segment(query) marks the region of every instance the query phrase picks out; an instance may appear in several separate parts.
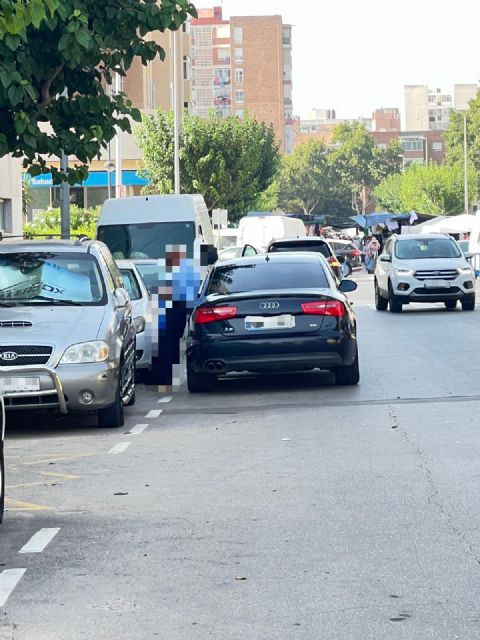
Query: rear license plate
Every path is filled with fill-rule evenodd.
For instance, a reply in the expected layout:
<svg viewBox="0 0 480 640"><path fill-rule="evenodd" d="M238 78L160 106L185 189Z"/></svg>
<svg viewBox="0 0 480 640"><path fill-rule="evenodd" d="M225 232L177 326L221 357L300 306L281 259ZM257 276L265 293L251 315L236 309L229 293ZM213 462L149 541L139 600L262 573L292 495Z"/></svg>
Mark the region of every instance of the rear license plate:
<svg viewBox="0 0 480 640"><path fill-rule="evenodd" d="M450 288L451 284L450 281L444 280L426 280L424 284L425 288Z"/></svg>
<svg viewBox="0 0 480 640"><path fill-rule="evenodd" d="M295 316L288 314L268 317L260 316L247 316L245 319L245 326L246 330L253 331L284 329L290 329L295 327Z"/></svg>
<svg viewBox="0 0 480 640"><path fill-rule="evenodd" d="M36 377L30 377L26 378L18 377L6 377L4 378L0 378L0 393L31 392L35 392L40 391L40 378Z"/></svg>

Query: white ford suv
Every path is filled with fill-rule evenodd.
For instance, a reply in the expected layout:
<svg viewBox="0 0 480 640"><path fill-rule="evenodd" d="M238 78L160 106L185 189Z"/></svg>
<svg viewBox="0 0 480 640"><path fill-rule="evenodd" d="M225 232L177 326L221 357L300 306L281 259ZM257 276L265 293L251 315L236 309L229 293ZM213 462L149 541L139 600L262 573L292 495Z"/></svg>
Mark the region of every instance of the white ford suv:
<svg viewBox="0 0 480 640"><path fill-rule="evenodd" d="M412 302L443 302L447 309L454 309L460 300L463 311L473 311L475 307L475 273L454 239L447 235L440 234L430 235L416 235L411 234L403 236L392 236L386 243L384 249L377 262L374 279L376 308L381 311L389 308L392 313L402 312L402 305Z"/></svg>

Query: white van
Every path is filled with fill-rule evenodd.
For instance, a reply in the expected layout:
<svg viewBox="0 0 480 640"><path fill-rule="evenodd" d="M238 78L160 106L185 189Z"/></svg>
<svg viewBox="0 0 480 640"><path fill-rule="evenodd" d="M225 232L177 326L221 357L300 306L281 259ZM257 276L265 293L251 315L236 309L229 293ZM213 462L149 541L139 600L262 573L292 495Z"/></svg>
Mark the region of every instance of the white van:
<svg viewBox="0 0 480 640"><path fill-rule="evenodd" d="M166 245L185 244L190 247L197 238L203 244L214 246L212 226L205 202L202 195L151 195L106 200L102 207L98 223L97 238L106 243L115 259L159 259L164 257Z"/></svg>
<svg viewBox="0 0 480 640"><path fill-rule="evenodd" d="M300 219L277 215L259 215L242 217L239 223L238 238L237 244L242 246L247 244L265 250L272 240L287 238L303 237L307 235L307 231L304 223Z"/></svg>

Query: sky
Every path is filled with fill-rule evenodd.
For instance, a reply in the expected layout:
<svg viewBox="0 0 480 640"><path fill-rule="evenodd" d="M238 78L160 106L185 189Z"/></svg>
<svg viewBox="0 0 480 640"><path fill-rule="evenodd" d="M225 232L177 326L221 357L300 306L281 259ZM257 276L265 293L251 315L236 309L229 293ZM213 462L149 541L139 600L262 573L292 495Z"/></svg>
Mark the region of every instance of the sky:
<svg viewBox="0 0 480 640"><path fill-rule="evenodd" d="M450 2L443 0L223 0L224 15L262 15L281 14L285 23L294 24L293 49L294 114L306 118L310 109L335 109L339 118L364 116L369 117L376 108L393 107L404 109L404 95L403 88L405 84L427 84L433 88L441 87L444 92L450 92L455 84L480 82L480 0L457 0ZM196 7L209 7L222 4L221 0L195 0Z"/></svg>

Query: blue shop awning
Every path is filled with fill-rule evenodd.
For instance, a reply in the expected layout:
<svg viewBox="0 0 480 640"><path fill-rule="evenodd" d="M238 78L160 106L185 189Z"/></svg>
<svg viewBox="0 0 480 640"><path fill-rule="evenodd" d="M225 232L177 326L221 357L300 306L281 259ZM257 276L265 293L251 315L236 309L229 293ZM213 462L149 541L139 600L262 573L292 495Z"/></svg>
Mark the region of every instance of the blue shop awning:
<svg viewBox="0 0 480 640"><path fill-rule="evenodd" d="M91 188L100 187L108 187L108 172L104 171L92 171L84 182L74 185L77 187L87 187ZM53 182L52 175L49 173L36 176L32 176L25 174L25 181L29 184L30 188L53 188ZM125 186L144 186L148 184L147 180L133 170L126 170L122 172L122 184ZM116 172L111 173L111 186L115 185L116 179Z"/></svg>

